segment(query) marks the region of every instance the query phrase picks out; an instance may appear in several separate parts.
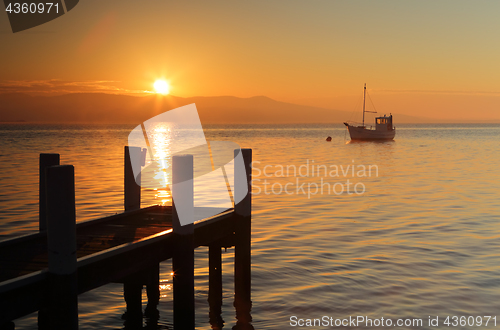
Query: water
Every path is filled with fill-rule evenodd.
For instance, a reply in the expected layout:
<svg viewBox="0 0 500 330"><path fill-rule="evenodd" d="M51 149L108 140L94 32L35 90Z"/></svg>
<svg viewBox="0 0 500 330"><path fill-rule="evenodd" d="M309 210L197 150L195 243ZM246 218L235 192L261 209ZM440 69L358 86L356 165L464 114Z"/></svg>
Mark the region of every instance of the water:
<svg viewBox="0 0 500 330"><path fill-rule="evenodd" d="M261 191L253 197L252 248L252 323L255 329L290 329L290 317L310 319L326 316L339 319L360 316L376 319L423 319L422 329L430 329L427 318L439 316L439 329L447 316L497 316L500 307L500 181L498 144L500 125L476 125L398 125L396 141L380 143L346 143L345 129L339 125L279 126L240 126L210 127L204 130L208 139L232 141L254 149L254 191ZM75 165L78 221L119 212L123 209L123 149L132 126L66 125L61 126L9 124L0 126L0 237L4 238L37 231L38 153L57 152L61 154L61 163ZM80 329L123 329L121 315L125 309L121 286L114 283L79 296ZM196 283L197 329L208 329L208 249L201 248L196 251ZM229 249L223 256L224 303L222 316L229 330L236 322L233 305L233 250ZM172 328L171 262L163 262L161 268L160 329ZM160 191L143 189L143 204L170 203L170 196ZM35 314L16 321L16 329L33 329L37 323ZM371 176L357 175L361 165L373 165ZM278 171L288 166L290 177ZM471 329L476 326L458 324L458 328ZM332 136L332 142L324 142L328 135ZM314 195L316 184L320 190ZM347 192L347 179L351 183Z"/></svg>

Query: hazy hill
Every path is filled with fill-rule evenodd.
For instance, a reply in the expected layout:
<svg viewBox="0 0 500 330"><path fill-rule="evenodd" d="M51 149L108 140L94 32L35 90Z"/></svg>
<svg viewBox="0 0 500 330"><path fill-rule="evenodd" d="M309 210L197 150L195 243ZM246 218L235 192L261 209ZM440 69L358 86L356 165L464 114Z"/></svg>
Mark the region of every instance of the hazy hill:
<svg viewBox="0 0 500 330"><path fill-rule="evenodd" d="M31 96L24 94L0 94L0 121L59 122L139 123L165 111L187 104L195 103L203 124L218 123L340 123L352 117L349 112L281 102L262 96L247 98L241 98L229 96L209 97L195 97L185 98L173 96L166 96L152 95L139 97L135 96L94 93L74 93L57 96ZM425 119L407 116L399 116L396 123L409 122L429 122Z"/></svg>

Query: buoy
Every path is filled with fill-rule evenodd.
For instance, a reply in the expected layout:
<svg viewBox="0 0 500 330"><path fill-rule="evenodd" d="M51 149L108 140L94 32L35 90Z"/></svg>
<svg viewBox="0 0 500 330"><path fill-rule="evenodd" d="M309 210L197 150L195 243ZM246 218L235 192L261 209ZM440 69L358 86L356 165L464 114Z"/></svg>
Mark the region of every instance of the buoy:
<svg viewBox="0 0 500 330"><path fill-rule="evenodd" d="M329 135L326 139L326 141L330 142L332 139Z"/></svg>

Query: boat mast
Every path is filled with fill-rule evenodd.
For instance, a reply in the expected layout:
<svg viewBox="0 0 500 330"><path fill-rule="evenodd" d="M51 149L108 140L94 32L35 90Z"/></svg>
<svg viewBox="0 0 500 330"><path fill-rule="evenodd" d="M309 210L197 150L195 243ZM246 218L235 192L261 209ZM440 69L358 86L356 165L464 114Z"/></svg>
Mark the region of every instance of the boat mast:
<svg viewBox="0 0 500 330"><path fill-rule="evenodd" d="M364 128L365 124L364 126L365 112L365 106L366 90L366 82L364 85L363 105L363 121L362 125Z"/></svg>

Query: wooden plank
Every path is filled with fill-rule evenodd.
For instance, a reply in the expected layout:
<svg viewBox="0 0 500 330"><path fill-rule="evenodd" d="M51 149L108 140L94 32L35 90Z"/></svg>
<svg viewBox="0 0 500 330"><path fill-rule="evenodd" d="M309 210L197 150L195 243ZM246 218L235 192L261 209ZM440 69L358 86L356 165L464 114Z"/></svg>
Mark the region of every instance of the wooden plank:
<svg viewBox="0 0 500 330"><path fill-rule="evenodd" d="M48 284L48 271L39 271L8 281L0 283L0 309L3 313L0 313L0 324L2 324L23 316L36 311L40 308L45 291Z"/></svg>
<svg viewBox="0 0 500 330"><path fill-rule="evenodd" d="M194 241L195 247L202 246L207 246L211 243L218 240L231 235L234 231L234 211L230 210L208 219L202 222L196 223L194 229Z"/></svg>
<svg viewBox="0 0 500 330"><path fill-rule="evenodd" d="M137 211L127 212L123 214L77 224L77 256L82 257L129 242L140 239L171 228L171 207L155 206ZM5 241L0 244L0 268L2 272L0 276L0 281L6 280L27 273L25 272L40 270L46 268L47 262L47 244L45 235L35 234L16 239ZM15 262L15 268L11 262Z"/></svg>

